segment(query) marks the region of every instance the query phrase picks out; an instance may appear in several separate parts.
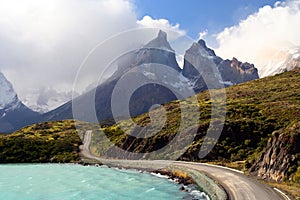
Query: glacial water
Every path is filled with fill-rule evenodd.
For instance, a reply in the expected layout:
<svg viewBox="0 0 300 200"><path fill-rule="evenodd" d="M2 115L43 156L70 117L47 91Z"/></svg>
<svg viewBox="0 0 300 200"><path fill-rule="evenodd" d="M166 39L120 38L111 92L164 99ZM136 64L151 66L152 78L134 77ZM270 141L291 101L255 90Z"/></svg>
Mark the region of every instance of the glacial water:
<svg viewBox="0 0 300 200"><path fill-rule="evenodd" d="M130 170L121 170L103 167L88 166L60 164L39 164L35 165L0 165L0 199L3 200L118 200L141 199L145 200L150 199L162 200L167 199L173 200L178 199L206 199L203 193L192 191L190 193L179 190L179 185L174 183L167 179L156 177L148 173L142 173ZM194 193L194 197L190 196Z"/></svg>

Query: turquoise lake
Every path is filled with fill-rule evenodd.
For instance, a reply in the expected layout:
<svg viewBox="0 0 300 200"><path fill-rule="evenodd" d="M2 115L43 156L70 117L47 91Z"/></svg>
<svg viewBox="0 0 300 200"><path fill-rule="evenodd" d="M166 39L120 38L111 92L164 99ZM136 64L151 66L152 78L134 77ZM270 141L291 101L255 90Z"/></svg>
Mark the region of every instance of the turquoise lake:
<svg viewBox="0 0 300 200"><path fill-rule="evenodd" d="M39 164L35 165L0 165L0 199L7 200L117 200L140 199L146 200L149 199L156 199L160 200L169 199L206 199L204 194L191 189L190 193L179 190L180 185L176 184L165 178L159 178L148 173L141 173L137 171L129 170L121 170L104 167L84 166L80 165L56 164Z"/></svg>

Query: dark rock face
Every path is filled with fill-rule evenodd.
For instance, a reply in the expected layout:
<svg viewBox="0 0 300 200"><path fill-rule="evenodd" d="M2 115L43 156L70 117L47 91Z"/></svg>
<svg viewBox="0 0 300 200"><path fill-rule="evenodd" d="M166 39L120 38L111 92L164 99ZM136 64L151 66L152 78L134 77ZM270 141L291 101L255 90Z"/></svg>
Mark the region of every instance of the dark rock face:
<svg viewBox="0 0 300 200"><path fill-rule="evenodd" d="M298 122L288 129L284 131L276 131L272 134L272 138L269 139L267 146L263 153L260 157L249 170L251 174L256 175L264 179L268 179L277 181L281 181L290 174L288 173L294 173L291 170L293 166L297 166L298 159L297 154L299 155L300 151L300 123Z"/></svg>
<svg viewBox="0 0 300 200"><path fill-rule="evenodd" d="M35 123L35 118L36 118L41 115L40 114L36 112L33 111L24 105L23 103L19 102L16 107L15 109L8 108L0 110L0 116L4 116L0 118L0 132L3 133L10 133L15 131L25 126Z"/></svg>
<svg viewBox="0 0 300 200"><path fill-rule="evenodd" d="M213 76L217 73L211 70L215 68L218 70L221 76L220 83L224 84L224 87L241 83L259 78L258 71L253 64L243 63L234 58L231 60L224 60L216 55L212 49L208 48L203 40L199 40L199 42L193 44L191 48L186 51L183 70L182 71L183 75L191 80L194 84L194 89L198 92L208 89L203 77L207 77L209 81L209 77Z"/></svg>
<svg viewBox="0 0 300 200"><path fill-rule="evenodd" d="M212 56L213 58L213 60L217 66L222 60L222 58L221 58L215 54L214 50L211 49L207 47L207 46L204 40L200 39L198 42L198 43L208 54L208 56Z"/></svg>
<svg viewBox="0 0 300 200"><path fill-rule="evenodd" d="M247 63L243 63L239 61L235 58L231 59L233 60L225 60L221 62L218 66L219 71L220 71L222 78L224 82L229 81L233 83L233 84L237 84L260 78L259 77L258 74L258 70L255 68L253 64Z"/></svg>
<svg viewBox="0 0 300 200"><path fill-rule="evenodd" d="M186 52L184 58L184 64L182 72L183 76L187 77L192 83L193 85L194 90L197 92L203 91L208 89L207 83L209 82L212 83L217 81L214 78L215 72L213 71L214 67L216 70L216 65L214 61L215 57L217 56L211 56L210 53L213 54L215 53L207 50L197 43L194 43Z"/></svg>

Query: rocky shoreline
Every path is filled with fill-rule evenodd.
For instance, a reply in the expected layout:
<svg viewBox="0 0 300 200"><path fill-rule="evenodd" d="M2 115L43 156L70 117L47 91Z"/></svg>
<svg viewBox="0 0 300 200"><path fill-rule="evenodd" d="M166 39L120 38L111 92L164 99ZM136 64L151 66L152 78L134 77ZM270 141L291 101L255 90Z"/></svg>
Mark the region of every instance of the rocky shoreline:
<svg viewBox="0 0 300 200"><path fill-rule="evenodd" d="M147 172L160 177L165 177L180 185L181 185L179 189L183 191L188 192L192 200L198 199L197 196L201 199L207 198L213 200L224 200L229 199L225 191L222 186L221 186L216 182L203 174L190 169L184 169L180 167L170 166L166 167L162 167L157 165L155 167L146 164L138 165L132 165L128 160L128 164L123 162L121 164L116 161L111 160L111 163L106 163L104 164L96 160L92 159L83 159L78 163L84 165L105 166L120 169L133 170L137 170L143 172ZM191 194L192 189L194 193L198 194Z"/></svg>

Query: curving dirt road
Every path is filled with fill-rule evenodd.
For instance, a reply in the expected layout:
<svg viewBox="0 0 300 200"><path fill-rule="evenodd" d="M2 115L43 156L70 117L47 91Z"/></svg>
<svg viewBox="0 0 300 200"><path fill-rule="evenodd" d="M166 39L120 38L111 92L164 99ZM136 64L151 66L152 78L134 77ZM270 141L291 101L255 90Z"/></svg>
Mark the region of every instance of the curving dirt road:
<svg viewBox="0 0 300 200"><path fill-rule="evenodd" d="M242 172L219 166L202 163L184 162L179 161L151 160L118 160L102 159L93 155L90 151L91 139L92 135L92 131L86 131L84 136L83 145L80 147L82 156L93 159L110 166L117 167L133 168L144 169L158 169L165 168L171 165L183 168L187 168L198 171L205 174L212 179L218 182L225 190L229 199L236 200L285 200L283 199L289 200L289 198L281 192L273 188L254 179L243 174Z"/></svg>
<svg viewBox="0 0 300 200"><path fill-rule="evenodd" d="M216 181L223 186L230 199L239 200L282 200L286 198L284 197L272 188L252 178L245 175L241 172L239 172L225 168L217 166L199 163L188 163L176 162L177 165L181 165L186 166L190 168L198 170L202 172Z"/></svg>

